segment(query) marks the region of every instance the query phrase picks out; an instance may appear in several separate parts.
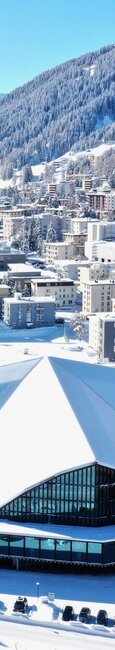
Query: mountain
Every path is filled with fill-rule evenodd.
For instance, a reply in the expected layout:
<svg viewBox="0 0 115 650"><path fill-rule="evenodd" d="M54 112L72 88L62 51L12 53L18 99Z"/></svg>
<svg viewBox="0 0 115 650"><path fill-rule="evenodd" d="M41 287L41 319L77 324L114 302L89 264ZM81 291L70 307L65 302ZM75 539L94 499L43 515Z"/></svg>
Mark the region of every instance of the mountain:
<svg viewBox="0 0 115 650"><path fill-rule="evenodd" d="M96 52L92 52L63 64L38 76L31 81L7 95L0 102L0 159L2 163L7 158L19 166L29 162L33 163L45 160L50 160L62 155L73 147L81 149L99 144L103 140L113 140L114 134L115 106L114 86L115 74L115 49L112 45L103 48Z"/></svg>

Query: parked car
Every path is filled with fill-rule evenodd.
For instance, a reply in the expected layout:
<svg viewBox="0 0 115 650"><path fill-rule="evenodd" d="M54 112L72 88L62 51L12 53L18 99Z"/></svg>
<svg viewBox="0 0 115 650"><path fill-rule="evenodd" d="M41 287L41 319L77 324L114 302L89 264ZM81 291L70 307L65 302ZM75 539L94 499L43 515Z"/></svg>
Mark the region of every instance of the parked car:
<svg viewBox="0 0 115 650"><path fill-rule="evenodd" d="M73 620L74 614L74 610L72 606L68 605L67 606L66 605L62 615L62 620L66 621Z"/></svg>
<svg viewBox="0 0 115 650"><path fill-rule="evenodd" d="M27 599L28 598L19 596L15 602L14 605L13 610L14 612L18 612L25 613L27 611L28 603Z"/></svg>
<svg viewBox="0 0 115 650"><path fill-rule="evenodd" d="M79 620L84 623L88 623L90 619L91 614L91 610L87 607L82 607L82 608L79 615Z"/></svg>
<svg viewBox="0 0 115 650"><path fill-rule="evenodd" d="M97 615L97 623L103 625L107 625L108 617L107 611L102 609L100 610L99 611Z"/></svg>

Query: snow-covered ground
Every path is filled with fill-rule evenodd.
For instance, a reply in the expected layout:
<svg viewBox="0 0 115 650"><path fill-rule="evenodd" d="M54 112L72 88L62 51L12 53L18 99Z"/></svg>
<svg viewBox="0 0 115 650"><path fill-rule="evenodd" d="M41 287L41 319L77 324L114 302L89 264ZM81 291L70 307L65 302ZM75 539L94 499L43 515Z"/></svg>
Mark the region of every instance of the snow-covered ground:
<svg viewBox="0 0 115 650"><path fill-rule="evenodd" d="M57 183L61 182L62 178L62 171L65 170L70 160L75 162L78 158L87 156L92 155L102 156L101 155L110 149L115 149L115 143L104 143L100 145L89 150L78 151L76 152L72 150L69 151L65 154L56 160L49 163L44 162L36 165L32 165L33 181L39 179L43 175L44 177L45 170L45 166L51 167L52 163L57 162L61 164L58 170L55 170L55 178ZM14 182L13 178L8 180L4 180L0 177L0 189L5 189L13 186ZM97 128L110 124L111 120L107 114L101 122L97 123ZM18 187L20 185L21 179L22 170L15 173L15 182ZM93 76L95 69L94 71L95 66L90 66L90 76Z"/></svg>
<svg viewBox="0 0 115 650"><path fill-rule="evenodd" d="M30 622L38 621L45 625L45 623L53 626L59 636L58 641L58 645L53 644L53 636L51 633L52 643L51 643L49 631L47 631L46 639L44 636L44 648L51 647L56 650L63 647L62 639L66 638L64 648L68 647L72 648L75 643L76 634L69 633L65 632L65 625L62 621L62 613L66 604L70 604L74 607L74 611L78 618L80 610L83 605L89 606L91 610L91 617L90 624L86 626L76 622L73 627L73 633L76 632L78 636L76 642L78 647L86 648L89 638L89 643L88 647L102 647L101 642L101 635L104 636L104 643L108 650L111 636L111 645L113 635L115 640L115 629L113 626L113 620L115 612L114 600L115 588L115 575L84 575L79 573L75 575L56 574L20 571L19 572L1 569L0 574L0 641L2 637L3 629L1 619L2 612L4 621L9 615L12 616L15 599L19 595L26 595L28 600L28 613ZM26 625L26 632L21 632L22 624L22 618L21 616L19 631L15 622L13 632L11 622L10 625L11 634L15 635L15 640L19 645L10 646L10 640L8 648L23 650L30 648L28 644L28 631ZM96 625L96 618L99 608L103 608L107 610L109 619L107 629ZM39 598L37 598L36 582L39 582ZM34 632L37 629L32 627L33 635L33 645L30 650L34 647ZM50 598L50 594L54 594L54 602ZM51 644L47 647L47 635ZM86 633L91 634L91 638L86 636ZM70 624L66 624L66 629L70 627ZM97 632L97 641L94 636ZM6 622L6 634L8 624ZM24 646L24 638L27 642ZM108 634L108 640L105 638Z"/></svg>

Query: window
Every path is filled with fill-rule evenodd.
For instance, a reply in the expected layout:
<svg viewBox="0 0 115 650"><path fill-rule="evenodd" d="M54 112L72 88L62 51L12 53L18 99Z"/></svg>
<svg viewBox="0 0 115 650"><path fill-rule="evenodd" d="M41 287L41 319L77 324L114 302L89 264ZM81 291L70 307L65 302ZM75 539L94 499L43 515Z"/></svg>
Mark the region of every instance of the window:
<svg viewBox="0 0 115 650"><path fill-rule="evenodd" d="M74 541L76 542L72 542L72 551L76 553L86 553L86 542L76 541L78 542Z"/></svg>
<svg viewBox="0 0 115 650"><path fill-rule="evenodd" d="M62 540L56 540L56 550L61 552L64 553L65 551L68 552L70 551L70 541Z"/></svg>
<svg viewBox="0 0 115 650"><path fill-rule="evenodd" d="M48 549L50 551L55 550L55 540L48 538L50 539L41 539L40 544L40 546L42 550L46 550Z"/></svg>
<svg viewBox="0 0 115 650"><path fill-rule="evenodd" d="M101 543L97 543L93 542L95 543L90 542L92 543L88 543L88 553L97 554L101 554L102 552L102 545Z"/></svg>

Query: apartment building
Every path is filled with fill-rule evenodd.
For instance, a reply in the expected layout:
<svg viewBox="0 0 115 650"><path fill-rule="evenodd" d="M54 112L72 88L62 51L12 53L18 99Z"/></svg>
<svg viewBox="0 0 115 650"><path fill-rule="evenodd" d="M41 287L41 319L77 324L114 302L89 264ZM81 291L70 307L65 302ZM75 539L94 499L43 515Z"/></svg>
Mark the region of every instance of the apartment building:
<svg viewBox="0 0 115 650"><path fill-rule="evenodd" d="M74 258L77 257L84 257L85 253L85 243L87 238L87 234L85 233L83 233L75 234L71 232L65 235L64 233L64 242L67 243L72 243L73 245L73 252Z"/></svg>
<svg viewBox="0 0 115 650"><path fill-rule="evenodd" d="M80 291L83 291L84 287L84 283L86 284L93 280L95 281L100 280L106 279L110 277L111 277L112 272L115 273L115 264L112 265L104 263L98 263L94 261L93 263L84 261L84 264L79 264L78 271L78 278ZM114 279L114 277L111 278Z"/></svg>
<svg viewBox="0 0 115 650"><path fill-rule="evenodd" d="M109 190L105 192L104 193L103 189L100 188L96 190L90 190L88 195L89 199L89 207L94 210L107 212L108 211L115 211L115 191L112 192Z"/></svg>
<svg viewBox="0 0 115 650"><path fill-rule="evenodd" d="M115 296L115 280L112 280L108 279L106 280L97 280L91 281L84 283L83 293L82 308L83 313L89 314L99 312L110 312L112 308L112 300Z"/></svg>
<svg viewBox="0 0 115 650"><path fill-rule="evenodd" d="M72 259L74 250L73 249L73 243L59 242L55 242L57 243L46 243L46 260L48 264L50 264L58 260L63 260Z"/></svg>
<svg viewBox="0 0 115 650"><path fill-rule="evenodd" d="M86 218L73 217L71 220L71 232L76 235L85 234L87 234L88 224L88 219Z"/></svg>
<svg viewBox="0 0 115 650"><path fill-rule="evenodd" d="M22 298L21 294L16 293L14 297L4 298L4 315L3 319L6 324L14 328L19 329L49 326L53 326L55 317L55 301L50 297L41 297L39 298L35 297L29 298Z"/></svg>
<svg viewBox="0 0 115 650"><path fill-rule="evenodd" d="M60 279L58 277L53 279L44 278L37 280L37 279L32 281L31 284L31 290L32 296L42 297L46 296L55 298L56 307L60 307L74 305L76 304L76 300L77 286L71 279L64 278Z"/></svg>
<svg viewBox="0 0 115 650"><path fill-rule="evenodd" d="M87 226L87 242L97 241L104 240L115 240L115 221L107 220L108 219L101 220L97 219L99 220L89 220Z"/></svg>
<svg viewBox="0 0 115 650"><path fill-rule="evenodd" d="M95 241L87 242L86 240L85 247L85 254L87 258L87 259L92 260L98 261L100 262L111 263L115 262L115 241L105 241L101 240L103 241Z"/></svg>
<svg viewBox="0 0 115 650"><path fill-rule="evenodd" d="M84 177L82 183L82 187L83 191L87 192L91 190L92 188L92 178L90 177Z"/></svg>
<svg viewBox="0 0 115 650"><path fill-rule="evenodd" d="M94 315L90 316L89 321L89 345L97 352L99 360L109 359L109 361L115 360L115 314L111 313L99 313L98 315Z"/></svg>

